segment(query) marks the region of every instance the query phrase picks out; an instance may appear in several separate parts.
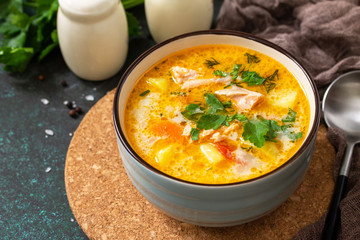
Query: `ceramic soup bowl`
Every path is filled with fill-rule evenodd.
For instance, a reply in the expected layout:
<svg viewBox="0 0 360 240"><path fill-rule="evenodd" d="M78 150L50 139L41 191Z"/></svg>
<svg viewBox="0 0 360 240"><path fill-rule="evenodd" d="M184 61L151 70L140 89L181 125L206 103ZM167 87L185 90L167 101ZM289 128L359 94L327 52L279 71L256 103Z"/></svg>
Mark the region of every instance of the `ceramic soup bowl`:
<svg viewBox="0 0 360 240"><path fill-rule="evenodd" d="M114 122L119 150L126 171L133 184L144 197L156 207L168 215L181 221L196 225L217 227L238 225L258 218L274 210L292 194L302 181L312 156L320 120L319 99L315 84L303 67L288 53L280 47L269 42L251 35L232 31L210 30L185 34L168 40L154 46L145 52L132 63L122 77L116 90L114 102ZM143 73L160 60L173 53L183 49L208 44L226 44L239 46L255 50L271 57L283 64L295 77L302 87L309 101L311 114L309 130L301 147L291 158L278 168L266 174L256 178L241 182L226 184L205 184L188 182L173 177L161 172L144 161L132 148L128 141L124 127L124 107L131 91L137 81Z"/></svg>

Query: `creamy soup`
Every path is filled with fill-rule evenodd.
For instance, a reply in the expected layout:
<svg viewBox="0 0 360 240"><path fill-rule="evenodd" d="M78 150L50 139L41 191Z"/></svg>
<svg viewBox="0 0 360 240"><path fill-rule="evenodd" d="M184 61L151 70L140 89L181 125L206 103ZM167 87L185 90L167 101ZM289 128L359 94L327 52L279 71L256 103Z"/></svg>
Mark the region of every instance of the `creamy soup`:
<svg viewBox="0 0 360 240"><path fill-rule="evenodd" d="M143 74L134 87L126 103L125 116L125 127L128 140L138 155L155 168L171 176L192 182L212 184L220 184L244 181L263 175L277 168L287 161L300 147L308 131L310 115L309 103L302 88L292 74L281 64L268 56L252 50L236 46L224 45L206 45L180 51L161 60Z"/></svg>

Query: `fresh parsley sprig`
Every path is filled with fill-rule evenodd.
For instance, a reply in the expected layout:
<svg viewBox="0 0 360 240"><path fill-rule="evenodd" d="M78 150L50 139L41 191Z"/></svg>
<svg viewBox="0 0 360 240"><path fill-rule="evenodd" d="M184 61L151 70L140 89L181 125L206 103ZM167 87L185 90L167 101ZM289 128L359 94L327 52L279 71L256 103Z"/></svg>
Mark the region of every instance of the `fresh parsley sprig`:
<svg viewBox="0 0 360 240"><path fill-rule="evenodd" d="M10 72L23 72L27 67L30 62L35 56L39 62L46 57L50 52L58 46L58 39L56 27L58 4L58 0L29 0L25 1L17 0L6 0L0 3L0 34L2 34L0 52L0 63L4 64L3 69ZM141 34L138 21L135 16L126 11L129 33L130 36ZM127 9L144 3L144 0L122 0L125 9Z"/></svg>

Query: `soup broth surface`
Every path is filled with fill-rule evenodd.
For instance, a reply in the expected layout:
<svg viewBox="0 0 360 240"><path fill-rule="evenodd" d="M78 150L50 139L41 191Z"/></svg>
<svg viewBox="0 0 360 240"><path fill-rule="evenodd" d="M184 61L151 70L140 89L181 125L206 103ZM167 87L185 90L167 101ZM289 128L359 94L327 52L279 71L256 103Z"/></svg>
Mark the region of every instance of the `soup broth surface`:
<svg viewBox="0 0 360 240"><path fill-rule="evenodd" d="M244 181L261 176L277 168L287 161L299 148L304 140L309 127L310 109L308 101L302 88L292 74L281 64L270 57L250 49L228 45L205 45L180 51L161 60L143 74L134 87L127 101L125 111L125 127L127 137L132 147L140 157L157 169L169 175L187 181L210 184L223 184Z"/></svg>

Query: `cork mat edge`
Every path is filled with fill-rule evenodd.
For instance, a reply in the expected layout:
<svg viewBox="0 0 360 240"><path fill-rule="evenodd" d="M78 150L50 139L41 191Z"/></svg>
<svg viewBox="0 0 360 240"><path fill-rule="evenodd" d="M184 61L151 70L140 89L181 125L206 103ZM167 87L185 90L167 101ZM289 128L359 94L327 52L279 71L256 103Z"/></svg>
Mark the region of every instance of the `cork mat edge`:
<svg viewBox="0 0 360 240"><path fill-rule="evenodd" d="M326 138L326 129L324 125L320 126L314 154L304 180L297 190L275 211L255 221L234 227L218 228L200 227L177 221L167 216L150 204L135 188L127 176L122 164L118 151L112 115L113 101L115 90L112 90L96 103L84 117L74 134L69 146L65 166L65 185L69 204L79 225L90 239L204 239L208 240L215 239L289 239L297 233L303 227L316 221L326 212L334 187L334 182L332 173L335 151Z"/></svg>

